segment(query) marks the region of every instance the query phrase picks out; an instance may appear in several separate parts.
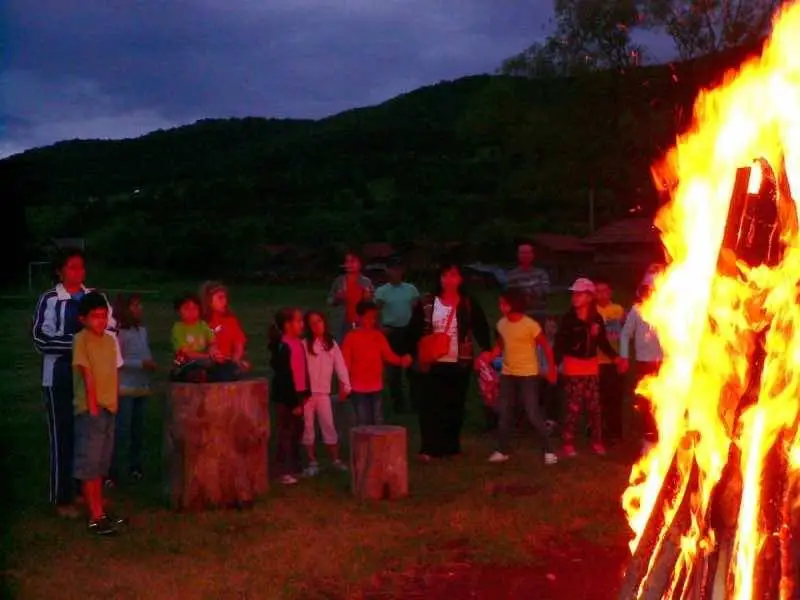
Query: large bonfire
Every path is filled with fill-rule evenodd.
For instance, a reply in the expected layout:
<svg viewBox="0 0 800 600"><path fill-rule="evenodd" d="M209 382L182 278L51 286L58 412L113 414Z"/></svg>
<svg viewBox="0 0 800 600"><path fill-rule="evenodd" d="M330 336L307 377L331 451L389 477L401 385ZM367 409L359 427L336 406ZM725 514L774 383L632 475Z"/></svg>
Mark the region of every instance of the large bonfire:
<svg viewBox="0 0 800 600"><path fill-rule="evenodd" d="M634 536L631 542L632 557L623 586L622 598L715 600L798 599L798 539L800 532L800 437L797 430L800 401L800 239L791 189L800 190L800 3L781 11L761 56L745 63L719 87L701 93L696 101L693 126L654 169L655 180L671 193L671 201L656 219L670 260L643 309L644 317L656 328L666 357L659 374L642 382L639 391L653 402L660 442L634 466L623 503Z"/></svg>

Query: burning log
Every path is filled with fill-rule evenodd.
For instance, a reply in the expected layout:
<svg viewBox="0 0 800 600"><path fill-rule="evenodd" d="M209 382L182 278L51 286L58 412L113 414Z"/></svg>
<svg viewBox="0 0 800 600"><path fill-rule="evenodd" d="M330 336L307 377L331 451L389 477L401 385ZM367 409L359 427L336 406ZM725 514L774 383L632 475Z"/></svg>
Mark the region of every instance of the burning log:
<svg viewBox="0 0 800 600"><path fill-rule="evenodd" d="M738 545L750 542L736 539L743 494L743 476L742 453L735 444L731 444L722 474L712 494L708 514L693 513L692 501L699 493L700 481L697 461L684 455L694 453L689 438L687 444L676 450L658 497L624 578L619 600L677 598L688 600L728 600L733 589L732 566L737 559ZM785 216L795 211L780 211L782 203L791 202L785 173L779 180L766 159L759 159L752 167L740 169L736 175L717 269L719 276L738 277L742 268L775 267L783 259L785 248L781 235L786 225ZM773 532L756 551L757 561L753 576L752 599L772 600L779 597L781 588L793 590L794 574L797 570L796 547L786 526L789 511L785 477L787 467L782 437L778 437L766 454L760 471L759 526L762 531ZM767 358L766 343L768 328L754 328L755 332L750 359L750 375L744 390L739 396L730 419L731 439L741 427L739 420L746 410L758 402L762 384L762 372ZM709 547L697 547L693 553L681 552L681 543L690 537L695 540L713 540ZM680 464L691 464L682 474ZM689 535L693 526L701 532Z"/></svg>

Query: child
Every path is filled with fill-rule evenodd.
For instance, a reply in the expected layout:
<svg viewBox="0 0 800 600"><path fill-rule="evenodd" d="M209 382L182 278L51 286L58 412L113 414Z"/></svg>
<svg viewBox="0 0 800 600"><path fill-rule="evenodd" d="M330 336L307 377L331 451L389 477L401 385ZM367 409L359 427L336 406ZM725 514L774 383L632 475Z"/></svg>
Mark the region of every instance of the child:
<svg viewBox="0 0 800 600"><path fill-rule="evenodd" d="M181 319L173 325L171 338L175 357L175 367L171 374L171 378L176 381L193 382L203 382L208 380L208 369L211 363L211 356L213 340L213 332L205 321L201 320L201 302L197 294L185 293L177 298L173 306Z"/></svg>
<svg viewBox="0 0 800 600"><path fill-rule="evenodd" d="M119 295L116 299L114 311L119 323L118 339L123 362L119 375L119 385L120 391L111 472L111 477L107 482L113 486L116 482L123 441L127 441L128 471L130 478L136 481L141 480L143 475L142 462L142 454L145 401L151 393L151 374L156 368L149 345L147 330L142 324L143 308L139 294Z"/></svg>
<svg viewBox="0 0 800 600"><path fill-rule="evenodd" d="M78 307L78 315L84 329L75 335L72 362L74 374L75 448L74 475L81 483L89 518L88 528L91 533L98 535L115 534L126 521L109 517L104 511L103 498L103 480L108 474L113 451L115 414L118 408L118 370L123 363L115 338L106 332L109 310L105 297L95 292L89 292L81 300Z"/></svg>
<svg viewBox="0 0 800 600"><path fill-rule="evenodd" d="M622 441L623 434L622 413L623 392L622 385L622 377L612 358L600 351L598 355L600 400L603 418L603 437L606 443L614 444ZM596 290L597 312L603 317L607 337L612 347L619 353L619 346L620 334L625 317L625 311L622 306L612 301L612 288L608 281L602 279L594 281Z"/></svg>
<svg viewBox="0 0 800 600"><path fill-rule="evenodd" d="M606 451L602 441L602 416L599 393L599 372L598 349L619 364L618 354L608 341L602 316L597 312L595 301L595 284L588 279L580 278L569 288L572 293L572 308L563 316L556 339L556 360L562 361L564 389L567 407L567 413L563 429L564 453L567 457L577 456L574 444L575 431L582 408L586 411L592 438L592 448L597 455L605 455Z"/></svg>
<svg viewBox="0 0 800 600"><path fill-rule="evenodd" d="M559 388L557 383L552 383L545 378L541 378L540 383L540 404L545 416L545 423L551 435L556 429L561 420ZM555 347L555 341L558 328L558 320L553 316L547 316L544 321L544 334L551 348ZM542 372L547 372L550 367L547 357L542 346L537 346L537 357L539 361L539 367Z"/></svg>
<svg viewBox="0 0 800 600"><path fill-rule="evenodd" d="M294 308L282 308L276 314L269 332L270 363L273 373L271 396L276 408L277 450L277 461L282 483L287 486L298 483L297 474L300 470L299 447L304 425L303 412L310 395L310 384L305 351L302 339L304 325L301 310Z"/></svg>
<svg viewBox="0 0 800 600"><path fill-rule="evenodd" d="M656 331L641 316L641 305L652 292L654 281L654 274L648 273L645 277L638 291L639 298L637 304L633 306L624 324L620 339L620 354L622 361L622 370L626 372L629 367L629 352L631 339L633 337L636 360L634 368L635 389L644 378L657 373L663 359L663 354ZM640 395L636 395L636 401L637 409L642 413L643 421L643 435L642 446L645 453L657 442L658 436L657 428L652 409L648 400Z"/></svg>
<svg viewBox="0 0 800 600"><path fill-rule="evenodd" d="M228 304L228 290L222 283L211 281L205 283L201 288L201 297L203 304L203 317L210 327L214 334L214 351L211 357L214 361L212 378L216 381L233 381L238 379L249 370L250 365L244 358L245 353L246 337L237 318L231 311Z"/></svg>
<svg viewBox="0 0 800 600"><path fill-rule="evenodd" d="M304 428L302 442L305 448L309 463L303 475L314 476L320 472L315 450L315 416L319 423L323 440L329 451L333 467L340 471L347 471L347 467L339 457L338 439L331 402L331 387L332 377L335 371L339 385L339 401L345 401L350 391L350 378L340 348L328 330L326 321L322 313L317 311L308 311L305 317L305 326L310 335L305 344L310 384L310 397L304 406Z"/></svg>
<svg viewBox="0 0 800 600"><path fill-rule="evenodd" d="M497 342L493 351L486 353L486 358L490 360L503 353L503 367L500 379L499 408L499 420L497 449L488 460L494 463L504 462L509 459L508 450L514 423L514 408L518 399L523 404L529 420L539 435L544 449L544 461L546 465L557 464L557 458L551 447L548 431L540 412L539 401L539 382L540 368L535 350L540 346L547 359L548 369L546 376L551 383L556 382L556 371L551 347L537 322L525 314L525 296L519 289L511 288L500 295L499 309L503 316L497 325Z"/></svg>
<svg viewBox="0 0 800 600"><path fill-rule="evenodd" d="M383 388L383 371L385 363L408 368L412 362L410 355L398 356L392 351L384 334L377 328L379 307L373 302L363 300L357 304L358 328L350 332L345 338L342 350L351 381L352 389L352 400L356 415L357 425L374 425L383 423L381 396Z"/></svg>

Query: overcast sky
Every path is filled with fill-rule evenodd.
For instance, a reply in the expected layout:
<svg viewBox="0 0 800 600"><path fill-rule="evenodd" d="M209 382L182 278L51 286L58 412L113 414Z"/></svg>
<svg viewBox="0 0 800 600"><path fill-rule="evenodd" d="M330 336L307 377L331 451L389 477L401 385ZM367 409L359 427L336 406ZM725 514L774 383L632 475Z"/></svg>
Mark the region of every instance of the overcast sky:
<svg viewBox="0 0 800 600"><path fill-rule="evenodd" d="M254 116L317 118L354 107L378 103L419 86L495 70L502 60L547 34L552 14L552 0L0 0L4 59L0 67L0 157L64 139L134 137L154 129L174 126L207 117Z"/></svg>

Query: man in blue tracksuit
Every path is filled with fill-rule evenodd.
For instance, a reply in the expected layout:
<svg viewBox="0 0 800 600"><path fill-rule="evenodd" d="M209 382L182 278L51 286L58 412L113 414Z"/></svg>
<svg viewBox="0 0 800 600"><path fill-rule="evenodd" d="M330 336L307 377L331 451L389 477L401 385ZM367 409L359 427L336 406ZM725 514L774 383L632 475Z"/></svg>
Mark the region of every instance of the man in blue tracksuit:
<svg viewBox="0 0 800 600"><path fill-rule="evenodd" d="M64 249L53 264L60 283L41 295L37 303L32 332L34 346L42 356L42 383L47 412L50 443L50 499L61 516L78 517L74 503L77 487L73 477L74 430L73 384L72 375L72 345L74 336L81 328L78 316L78 302L89 290L84 286L85 264L83 252L78 249ZM109 316L109 327L112 331L115 327L115 320Z"/></svg>

